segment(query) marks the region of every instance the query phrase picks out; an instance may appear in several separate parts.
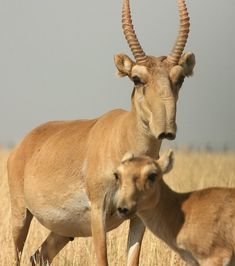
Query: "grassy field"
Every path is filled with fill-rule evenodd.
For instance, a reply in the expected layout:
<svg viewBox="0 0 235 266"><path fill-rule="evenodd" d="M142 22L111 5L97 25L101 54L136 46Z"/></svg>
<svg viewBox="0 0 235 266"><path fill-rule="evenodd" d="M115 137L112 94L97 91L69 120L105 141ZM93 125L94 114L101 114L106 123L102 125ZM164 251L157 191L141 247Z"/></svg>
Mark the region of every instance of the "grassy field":
<svg viewBox="0 0 235 266"><path fill-rule="evenodd" d="M175 166L172 172L167 175L165 179L170 186L178 191L187 191L212 186L235 186L235 153L214 153L200 152L178 151L175 155ZM6 174L5 167L8 152L0 149L0 266L8 266L12 265L12 261L13 247L11 237L11 230L9 209L10 209ZM144 238L142 249L140 265L145 266L165 266L172 265L181 266L185 265L179 258L179 257L168 249L165 244L158 240L147 231ZM93 266L95 261L93 249L90 238L81 238L75 240L67 245L54 261L53 265L59 266L74 265ZM125 265L125 260L126 256L125 252L127 237L128 221L117 229L108 234L108 245L109 261L111 266L118 266ZM29 265L29 257L37 248L49 232L38 223L34 220L31 226L29 236L26 243L23 255L23 261L22 265Z"/></svg>

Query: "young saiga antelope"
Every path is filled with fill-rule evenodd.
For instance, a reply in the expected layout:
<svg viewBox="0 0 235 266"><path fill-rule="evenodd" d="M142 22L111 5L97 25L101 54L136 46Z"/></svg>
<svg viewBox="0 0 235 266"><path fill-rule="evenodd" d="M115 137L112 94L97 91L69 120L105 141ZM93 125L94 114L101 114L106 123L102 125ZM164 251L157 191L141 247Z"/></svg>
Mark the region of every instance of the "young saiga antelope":
<svg viewBox="0 0 235 266"><path fill-rule="evenodd" d="M235 251L235 188L209 188L197 191L186 193L178 193L170 189L164 181L162 176L171 170L173 163L173 152L169 151L158 160L146 156L134 157L130 153L126 155L115 173L115 177L119 186L119 190L116 195L119 215L126 218L131 217L135 212L140 217L148 229L155 235L166 243L184 259L189 265L214 266L222 266L235 265L234 253Z"/></svg>

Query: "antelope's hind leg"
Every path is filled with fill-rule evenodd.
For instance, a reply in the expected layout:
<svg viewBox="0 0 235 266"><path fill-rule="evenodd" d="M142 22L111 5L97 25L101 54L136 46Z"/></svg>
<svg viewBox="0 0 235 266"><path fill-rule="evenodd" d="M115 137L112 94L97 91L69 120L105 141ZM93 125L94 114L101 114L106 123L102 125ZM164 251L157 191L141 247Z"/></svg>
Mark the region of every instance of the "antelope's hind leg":
<svg viewBox="0 0 235 266"><path fill-rule="evenodd" d="M50 265L55 256L60 252L68 242L73 240L74 238L67 237L61 236L58 235L53 232L51 232L48 236L47 238L36 252L32 255L30 259L31 263L32 266L40 265L41 266L45 266Z"/></svg>
<svg viewBox="0 0 235 266"><path fill-rule="evenodd" d="M21 259L24 246L25 242L33 215L31 213L27 208L25 203L24 192L24 161L22 158L23 155L18 151L14 151L14 152L10 154L7 164L8 178L9 191L10 195L11 209L11 213L12 235L15 249L14 258L14 265L19 266Z"/></svg>
<svg viewBox="0 0 235 266"><path fill-rule="evenodd" d="M12 211L12 232L15 249L15 265L19 266L20 265L21 257L23 250L25 242L28 232L31 221L33 216L32 215L27 209L23 208L18 208L20 209L13 208Z"/></svg>

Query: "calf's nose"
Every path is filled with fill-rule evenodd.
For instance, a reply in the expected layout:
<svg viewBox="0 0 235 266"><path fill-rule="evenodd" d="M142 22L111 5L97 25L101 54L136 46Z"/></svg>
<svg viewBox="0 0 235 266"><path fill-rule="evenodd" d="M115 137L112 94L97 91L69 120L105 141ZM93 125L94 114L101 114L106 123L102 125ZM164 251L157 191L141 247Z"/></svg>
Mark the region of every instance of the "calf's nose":
<svg viewBox="0 0 235 266"><path fill-rule="evenodd" d="M117 209L119 213L119 214L124 215L129 215L127 214L131 211L126 207L118 207Z"/></svg>

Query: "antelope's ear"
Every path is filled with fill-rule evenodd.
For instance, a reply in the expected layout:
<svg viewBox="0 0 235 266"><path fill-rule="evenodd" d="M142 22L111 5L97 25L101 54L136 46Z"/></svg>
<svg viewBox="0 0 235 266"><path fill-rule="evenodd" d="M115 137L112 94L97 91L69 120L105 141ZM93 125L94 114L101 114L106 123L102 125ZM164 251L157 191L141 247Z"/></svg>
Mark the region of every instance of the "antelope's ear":
<svg viewBox="0 0 235 266"><path fill-rule="evenodd" d="M180 62L179 60L179 65L183 67L184 73L185 76L189 76L193 75L193 70L196 63L195 56L193 53L187 52L189 53L184 53L181 57Z"/></svg>
<svg viewBox="0 0 235 266"><path fill-rule="evenodd" d="M122 159L121 161L122 163L127 160L129 160L133 158L134 158L134 154L130 152L129 152L125 153L125 154Z"/></svg>
<svg viewBox="0 0 235 266"><path fill-rule="evenodd" d="M134 63L127 55L123 54L117 54L119 55L115 55L114 58L115 64L118 70L118 76L122 77L127 76L131 76L131 71L134 64Z"/></svg>
<svg viewBox="0 0 235 266"><path fill-rule="evenodd" d="M159 160L157 160L157 164L158 164L163 174L167 174L166 173L170 172L173 167L174 160L174 156L172 155L174 155L172 150L169 150L161 156Z"/></svg>

